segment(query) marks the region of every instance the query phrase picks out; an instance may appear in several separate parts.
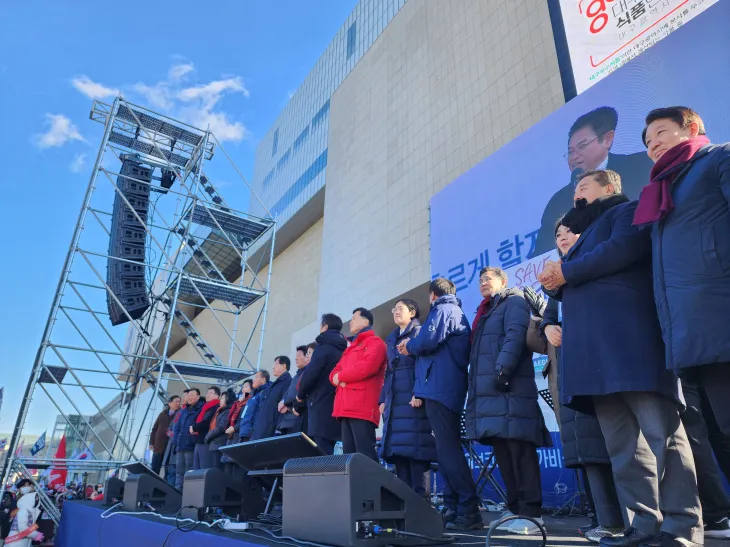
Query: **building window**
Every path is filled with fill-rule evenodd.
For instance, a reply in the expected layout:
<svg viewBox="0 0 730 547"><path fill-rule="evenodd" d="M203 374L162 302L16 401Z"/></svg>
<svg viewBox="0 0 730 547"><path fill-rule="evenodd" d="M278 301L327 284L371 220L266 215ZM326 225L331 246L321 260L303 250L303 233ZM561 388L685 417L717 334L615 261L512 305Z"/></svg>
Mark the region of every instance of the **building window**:
<svg viewBox="0 0 730 547"><path fill-rule="evenodd" d="M314 130L326 117L329 111L330 105L330 100L327 101L312 119L312 129Z"/></svg>
<svg viewBox="0 0 730 547"><path fill-rule="evenodd" d="M309 133L309 126L307 126L300 134L295 140L292 147L294 153L303 145L307 138Z"/></svg>
<svg viewBox="0 0 730 547"><path fill-rule="evenodd" d="M273 137L272 150L272 156L273 158L276 154L278 150L279 133L279 129L277 128L274 133Z"/></svg>
<svg viewBox="0 0 730 547"><path fill-rule="evenodd" d="M354 54L356 45L357 32L356 21L352 23L347 32L347 60Z"/></svg>
<svg viewBox="0 0 730 547"><path fill-rule="evenodd" d="M285 208L291 204L297 196L303 192L306 188L327 166L327 157L328 151L326 148L323 153L317 158L299 178L289 189L276 203L271 210L271 215L278 215L283 212Z"/></svg>

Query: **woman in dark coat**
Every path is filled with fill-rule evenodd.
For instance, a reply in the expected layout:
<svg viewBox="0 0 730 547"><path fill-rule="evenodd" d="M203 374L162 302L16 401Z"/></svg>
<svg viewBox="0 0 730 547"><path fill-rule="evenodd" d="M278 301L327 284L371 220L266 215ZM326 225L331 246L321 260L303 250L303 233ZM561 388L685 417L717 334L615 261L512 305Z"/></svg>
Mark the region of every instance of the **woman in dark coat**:
<svg viewBox="0 0 730 547"><path fill-rule="evenodd" d="M239 443L240 418L251 396L253 388L251 379L246 379L243 384L241 392L238 400L231 406L231 410L229 414L228 427L225 432L227 437L226 446ZM243 469L224 453L221 458L226 473L235 478L243 473Z"/></svg>
<svg viewBox="0 0 730 547"><path fill-rule="evenodd" d="M558 404L559 398L558 388L560 369L560 353L562 342L562 322L560 302L550 297L542 315L527 298L532 314L527 340L529 350L549 356L548 366L556 376L555 390L551 387L551 393L557 412L563 449L564 467L581 470L589 504L593 509L596 518L591 525L581 530L589 541L598 543L601 537L612 537L628 527L628 516L623 513L618 499L612 474L611 463L598 419L595 415L583 413ZM579 236L563 225L562 218L556 223L555 235L558 254L562 258L578 240Z"/></svg>
<svg viewBox="0 0 730 547"><path fill-rule="evenodd" d="M419 309L417 304L414 300L405 299L396 302L393 312L396 328L386 339L388 362L381 397L380 411L383 415L383 425L381 441L381 455L384 460L395 465L396 475L420 495L425 497L429 496L429 478L430 464L437 459L434 437L421 400L413 397L416 357L400 355L396 346L403 341L413 339L420 332Z"/></svg>
<svg viewBox="0 0 730 547"><path fill-rule="evenodd" d="M226 431L229 426L229 421L231 406L235 399L235 394L231 388L225 392L221 394L219 407L210 423L210 428L204 440L208 447L208 459L206 468L210 468L215 467L221 470L225 468L221 458L220 447L225 445L227 438Z"/></svg>
<svg viewBox="0 0 730 547"><path fill-rule="evenodd" d="M467 433L470 438L484 444L492 445L498 466L506 487L508 507L511 514L541 519L542 493L537 447L552 445L538 401L538 396L531 353L525 344L530 314L521 290L507 288L507 275L499 268L486 267L480 273L480 289L484 299L478 310L473 335L469 375L468 396L465 415ZM518 519L505 524L502 530L520 534L539 533L539 528L529 520Z"/></svg>

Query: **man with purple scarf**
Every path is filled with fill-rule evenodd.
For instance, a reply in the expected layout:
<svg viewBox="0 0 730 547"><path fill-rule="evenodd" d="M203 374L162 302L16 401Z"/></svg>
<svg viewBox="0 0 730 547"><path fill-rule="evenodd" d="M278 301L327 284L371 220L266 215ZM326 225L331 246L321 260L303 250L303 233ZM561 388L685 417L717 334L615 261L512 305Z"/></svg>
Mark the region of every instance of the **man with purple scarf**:
<svg viewBox="0 0 730 547"><path fill-rule="evenodd" d="M730 345L725 319L730 305L730 144L713 145L705 135L704 123L698 114L689 107L675 106L652 110L647 117L643 137L649 157L655 164L651 172L651 182L643 190L634 218L634 225L651 228L654 296L666 349L666 366L681 377L688 409L683 418L691 443L698 473L699 491L706 522L705 537L730 537L730 501L722 487L720 473L713 458L712 449L725 470L730 459L726 443L716 442L719 437L730 435Z"/></svg>

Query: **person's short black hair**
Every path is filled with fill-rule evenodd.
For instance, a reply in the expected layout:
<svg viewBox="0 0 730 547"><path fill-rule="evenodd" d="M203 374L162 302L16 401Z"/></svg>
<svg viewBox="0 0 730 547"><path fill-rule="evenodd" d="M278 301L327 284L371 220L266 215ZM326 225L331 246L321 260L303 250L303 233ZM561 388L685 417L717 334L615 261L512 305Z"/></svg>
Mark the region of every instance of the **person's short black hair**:
<svg viewBox="0 0 730 547"><path fill-rule="evenodd" d="M494 267L489 266L482 268L479 275L481 276L488 272L493 272L497 277L501 279L506 286L508 282L508 277L505 271L498 267Z"/></svg>
<svg viewBox="0 0 730 547"><path fill-rule="evenodd" d="M216 386L211 386L208 388L208 392L209 390L213 390L217 396L220 396L221 392L220 388Z"/></svg>
<svg viewBox="0 0 730 547"><path fill-rule="evenodd" d="M263 369L258 371L258 373L260 373L266 382L269 382L270 380L270 374L268 370L265 370Z"/></svg>
<svg viewBox="0 0 730 547"><path fill-rule="evenodd" d="M229 388L222 394L226 396L226 404L229 406L235 402L237 397L235 391L231 388Z"/></svg>
<svg viewBox="0 0 730 547"><path fill-rule="evenodd" d="M569 139L580 129L587 127L591 127L600 141L609 131L615 131L618 123L618 113L614 108L607 106L602 106L581 116L574 122L569 131Z"/></svg>
<svg viewBox="0 0 730 547"><path fill-rule="evenodd" d="M448 279L443 277L439 277L433 280L432 280L429 286L429 292L433 293L436 297L440 297L449 294L456 294L456 288L454 283Z"/></svg>
<svg viewBox="0 0 730 547"><path fill-rule="evenodd" d="M168 403L172 403L175 399L179 399L182 398L178 395L173 395L168 399Z"/></svg>
<svg viewBox="0 0 730 547"><path fill-rule="evenodd" d="M330 313L324 313L321 318L321 326L327 326L328 330L340 332L343 328L343 324L342 319L338 316L334 314Z"/></svg>
<svg viewBox="0 0 730 547"><path fill-rule="evenodd" d="M26 478L21 478L16 484L16 488L19 489L26 485L28 485L33 486L33 482L30 479Z"/></svg>
<svg viewBox="0 0 730 547"><path fill-rule="evenodd" d="M565 216L563 213L557 220L554 227L554 236L557 237L557 233L561 225L562 227L563 225L563 220Z"/></svg>
<svg viewBox="0 0 730 547"><path fill-rule="evenodd" d="M275 362L278 362L279 364L283 364L288 372L290 370L291 362L289 358L289 357L282 355L275 358Z"/></svg>
<svg viewBox="0 0 730 547"><path fill-rule="evenodd" d="M402 303L410 312L414 312L414 319L420 319L420 309L418 305L414 300L408 299L399 299L395 304Z"/></svg>
<svg viewBox="0 0 730 547"><path fill-rule="evenodd" d="M355 313L359 313L361 317L362 317L368 320L370 326L373 326L374 322L374 318L372 312L369 310L363 307L359 307L355 309L354 309L352 313L355 314Z"/></svg>
<svg viewBox="0 0 730 547"><path fill-rule="evenodd" d="M646 145L646 134L648 126L655 121L662 119L668 119L678 124L683 129L687 129L692 122L696 122L699 127L698 135L706 135L704 123L699 114L690 108L682 106L672 106L670 107L658 108L650 111L645 120L645 127L642 133L642 142Z"/></svg>
<svg viewBox="0 0 730 547"><path fill-rule="evenodd" d="M185 394L189 393L190 389L186 389L181 393Z"/></svg>
<svg viewBox="0 0 730 547"><path fill-rule="evenodd" d="M243 384L241 385L244 385L248 383L252 388L253 386L253 380L249 378L249 379L244 380Z"/></svg>
<svg viewBox="0 0 730 547"><path fill-rule="evenodd" d="M308 348L308 346L306 345L301 345L296 347L296 352L302 352L303 355L306 355Z"/></svg>
<svg viewBox="0 0 730 547"><path fill-rule="evenodd" d="M316 342L312 342L308 344L307 345L307 349L311 349L313 350L317 347L317 343Z"/></svg>
<svg viewBox="0 0 730 547"><path fill-rule="evenodd" d="M193 391L197 393L198 396L200 396L200 390L197 388L191 388L187 391L189 392Z"/></svg>

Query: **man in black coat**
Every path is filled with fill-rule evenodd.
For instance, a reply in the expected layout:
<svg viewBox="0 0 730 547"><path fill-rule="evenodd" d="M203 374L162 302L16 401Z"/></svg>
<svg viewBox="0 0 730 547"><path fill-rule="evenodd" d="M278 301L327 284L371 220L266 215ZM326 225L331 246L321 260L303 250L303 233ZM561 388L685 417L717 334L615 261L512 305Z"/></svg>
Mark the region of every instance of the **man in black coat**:
<svg viewBox="0 0 730 547"><path fill-rule="evenodd" d="M278 409L278 404L286 393L290 385L292 378L289 372L290 366L290 359L286 356L279 356L275 358L272 371L275 380L272 384L266 397L258 411L250 440L256 440L273 437L278 429L281 416Z"/></svg>
<svg viewBox="0 0 730 547"><path fill-rule="evenodd" d="M316 340L317 344L305 373L302 377L297 392L297 401L306 403L308 415L308 434L322 450L329 454L333 454L335 445L341 436L341 427L337 420L332 416L336 389L329 381L329 375L339 361L344 351L347 347L347 342L341 331L343 324L341 319L337 315L327 313L321 317L320 334Z"/></svg>
<svg viewBox="0 0 730 547"><path fill-rule="evenodd" d="M284 395L278 405L278 410L281 415L279 427L279 431L283 434L289 434L302 431L306 433L306 406L301 403L297 403L296 400L298 385L302 377L309 362L307 358L308 346L304 345L296 347L295 363L297 367L297 371Z"/></svg>
<svg viewBox="0 0 730 547"><path fill-rule="evenodd" d="M569 131L568 149L565 156L571 175L570 181L553 195L544 210L535 247L529 259L554 249L554 228L556 221L573 207L573 198L577 177L582 173L598 169L611 169L621 176L623 192L632 200L637 200L643 187L649 182L649 174L653 164L644 152L625 155L611 153L618 121L618 114L613 107L603 106L581 116L575 121Z"/></svg>

